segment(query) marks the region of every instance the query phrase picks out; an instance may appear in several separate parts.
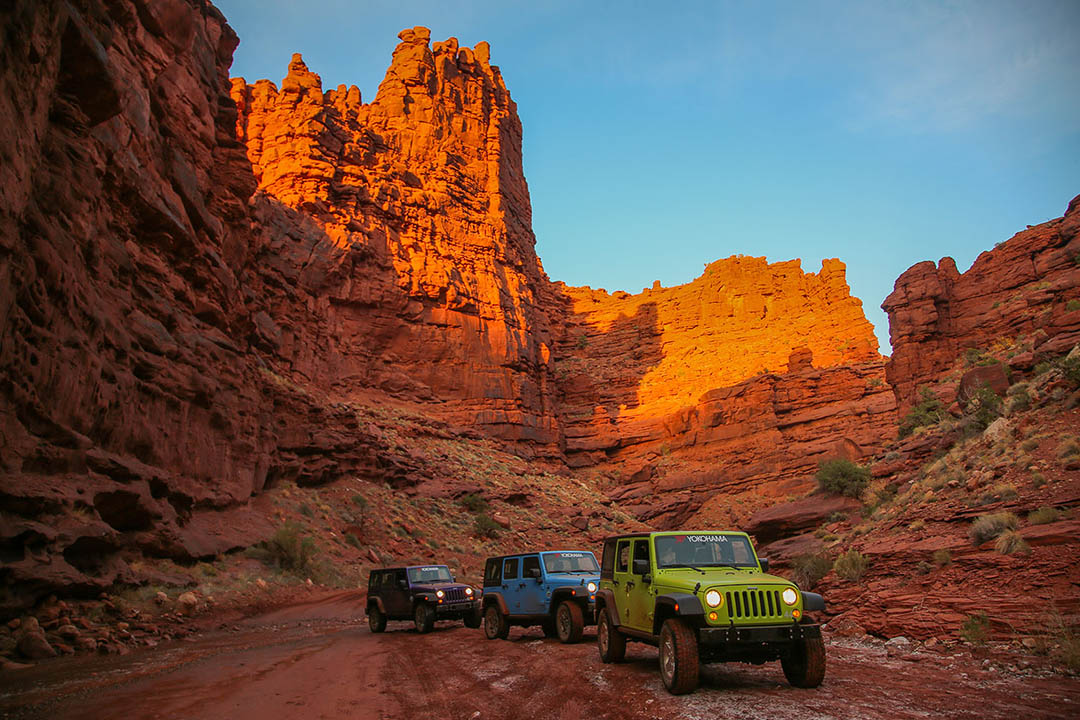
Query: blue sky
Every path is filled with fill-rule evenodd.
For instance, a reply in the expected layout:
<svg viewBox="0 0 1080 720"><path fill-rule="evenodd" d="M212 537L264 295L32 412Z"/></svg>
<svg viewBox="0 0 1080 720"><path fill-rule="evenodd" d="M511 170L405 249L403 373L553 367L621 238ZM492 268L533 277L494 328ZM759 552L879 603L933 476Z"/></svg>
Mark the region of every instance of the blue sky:
<svg viewBox="0 0 1080 720"><path fill-rule="evenodd" d="M887 319L879 306L900 274L915 262L952 255L963 272L978 254L1030 225L1060 216L1080 184L1080 1L960 2L652 2L474 1L216 0L241 39L231 74L280 81L292 52L300 52L327 87L356 83L367 102L373 98L403 27L430 26L433 41L455 36L466 46L486 39L518 106L524 129L524 164L532 198L538 252L551 279L637 293L658 278L666 287L691 281L712 260L737 254L769 257L770 262L800 257L805 271L817 271L824 257L839 257L848 265L848 281L878 333L883 353L889 353Z"/></svg>

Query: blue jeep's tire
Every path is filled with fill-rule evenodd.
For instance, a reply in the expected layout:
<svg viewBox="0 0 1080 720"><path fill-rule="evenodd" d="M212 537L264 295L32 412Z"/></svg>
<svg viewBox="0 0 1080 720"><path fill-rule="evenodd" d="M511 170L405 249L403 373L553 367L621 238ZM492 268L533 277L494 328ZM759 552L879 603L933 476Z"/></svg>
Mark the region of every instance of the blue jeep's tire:
<svg viewBox="0 0 1080 720"><path fill-rule="evenodd" d="M567 644L580 642L584 628L584 616L583 611L579 603L567 600L560 603L556 612L556 628L560 642Z"/></svg>
<svg viewBox="0 0 1080 720"><path fill-rule="evenodd" d="M601 661L605 663L617 663L624 661L626 649L626 637L616 628L612 624L606 608L598 611L599 616L597 626L597 643Z"/></svg>
<svg viewBox="0 0 1080 720"><path fill-rule="evenodd" d="M485 609L484 620L484 625L485 635L489 640L500 639L506 639L509 632L509 623L507 619L500 611L497 603L492 603Z"/></svg>

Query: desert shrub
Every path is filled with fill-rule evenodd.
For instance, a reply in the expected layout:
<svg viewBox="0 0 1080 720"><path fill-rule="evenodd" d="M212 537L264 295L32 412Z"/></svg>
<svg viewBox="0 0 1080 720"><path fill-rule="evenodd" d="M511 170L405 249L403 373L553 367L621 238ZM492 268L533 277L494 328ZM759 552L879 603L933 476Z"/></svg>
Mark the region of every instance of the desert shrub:
<svg viewBox="0 0 1080 720"><path fill-rule="evenodd" d="M1064 459L1070 458L1076 455L1080 454L1080 445L1074 440L1070 439L1060 445L1058 449L1058 454L1059 458Z"/></svg>
<svg viewBox="0 0 1080 720"><path fill-rule="evenodd" d="M352 495L351 500L356 505L362 510L366 509L368 505L367 499L361 494L357 493Z"/></svg>
<svg viewBox="0 0 1080 720"><path fill-rule="evenodd" d="M1008 555L1017 554L1026 554L1030 552L1030 548L1028 544L1016 530L1006 530L999 536L995 542L995 548L999 553Z"/></svg>
<svg viewBox="0 0 1080 720"><path fill-rule="evenodd" d="M583 333L578 339L576 345L579 350L583 350L587 348L589 342L587 336Z"/></svg>
<svg viewBox="0 0 1080 720"><path fill-rule="evenodd" d="M306 503L302 503L298 509L300 513L306 517L312 517L314 513L311 507Z"/></svg>
<svg viewBox="0 0 1080 720"><path fill-rule="evenodd" d="M969 643L976 645L981 645L985 643L989 635L990 623L989 619L985 612L981 612L976 614L968 616L962 623L960 629L960 635L962 639Z"/></svg>
<svg viewBox="0 0 1080 720"><path fill-rule="evenodd" d="M984 430L996 419L1002 415L1003 400L989 386L984 384L970 398L964 411L966 426L969 432L980 432Z"/></svg>
<svg viewBox="0 0 1080 720"><path fill-rule="evenodd" d="M270 539L259 544L252 554L267 564L281 569L299 574L310 570L318 550L315 540L304 532L303 527L289 520L280 527Z"/></svg>
<svg viewBox="0 0 1080 720"><path fill-rule="evenodd" d="M473 513L483 513L489 509L489 504L487 500L480 495L475 493L469 493L461 497L458 501L461 506Z"/></svg>
<svg viewBox="0 0 1080 720"><path fill-rule="evenodd" d="M1070 299L1066 304L1066 310L1070 312L1080 310L1080 299Z"/></svg>
<svg viewBox="0 0 1080 720"><path fill-rule="evenodd" d="M951 551L945 549L939 549L932 554L932 562L939 567L944 567L950 565L952 561Z"/></svg>
<svg viewBox="0 0 1080 720"><path fill-rule="evenodd" d="M926 524L924 519L918 519L908 525L908 529L914 531L920 531L926 528Z"/></svg>
<svg viewBox="0 0 1080 720"><path fill-rule="evenodd" d="M921 400L900 423L899 431L900 437L907 437L918 428L935 425L946 417L946 409L929 388L923 387L920 391Z"/></svg>
<svg viewBox="0 0 1080 720"><path fill-rule="evenodd" d="M1009 389L1009 396L1008 413L1011 414L1027 410L1032 406L1032 398L1027 386L1024 384L1018 384Z"/></svg>
<svg viewBox="0 0 1080 720"><path fill-rule="evenodd" d="M1026 452L1030 452L1038 448L1040 443L1039 439L1035 438L1030 438L1023 441L1020 445L1021 449Z"/></svg>
<svg viewBox="0 0 1080 720"><path fill-rule="evenodd" d="M887 480L880 479L872 482L863 490L861 500L866 506L868 510L873 510L892 501L896 494L897 488L886 481Z"/></svg>
<svg viewBox="0 0 1080 720"><path fill-rule="evenodd" d="M980 493L976 500L977 504L982 505L1013 499L1017 496L1017 490L1013 485L1006 483L1000 483L986 489Z"/></svg>
<svg viewBox="0 0 1080 720"><path fill-rule="evenodd" d="M1075 673L1080 672L1080 634L1077 627L1069 625L1062 614L1055 608L1050 614L1045 624L1045 629L1040 635L1042 654L1054 654L1056 659L1066 666L1069 670Z"/></svg>
<svg viewBox="0 0 1080 720"><path fill-rule="evenodd" d="M935 568L932 564L926 561L920 561L916 567L916 574L921 575L926 575L930 573Z"/></svg>
<svg viewBox="0 0 1080 720"><path fill-rule="evenodd" d="M1038 472L1033 472L1031 476L1032 481L1032 485L1036 488L1040 488L1047 484L1045 476Z"/></svg>
<svg viewBox="0 0 1080 720"><path fill-rule="evenodd" d="M981 516L973 522L969 532L970 539L977 545L981 544L996 538L1007 530L1014 530L1018 524L1018 518L1011 512L1002 512Z"/></svg>
<svg viewBox="0 0 1080 720"><path fill-rule="evenodd" d="M1054 365L1048 361L1044 361L1035 365L1033 369L1033 377L1038 377L1044 374L1050 370Z"/></svg>
<svg viewBox="0 0 1080 720"><path fill-rule="evenodd" d="M837 575L849 581L856 582L860 579L867 569L869 565L868 560L857 550L851 549L837 558L833 566L833 569Z"/></svg>
<svg viewBox="0 0 1080 720"><path fill-rule="evenodd" d="M869 469L845 459L835 459L820 463L816 477L819 487L826 492L845 495L851 497L858 497L869 481L870 477Z"/></svg>
<svg viewBox="0 0 1080 720"><path fill-rule="evenodd" d="M1027 519L1030 524L1045 524L1057 521L1062 514L1055 508L1046 506L1030 512Z"/></svg>
<svg viewBox="0 0 1080 720"><path fill-rule="evenodd" d="M1080 387L1080 357L1066 358L1062 363L1062 368L1065 379L1073 388Z"/></svg>
<svg viewBox="0 0 1080 720"><path fill-rule="evenodd" d="M362 546L362 544L358 537L352 533L346 532L345 537L347 543L355 548L360 549Z"/></svg>
<svg viewBox="0 0 1080 720"><path fill-rule="evenodd" d="M832 560L827 554L823 553L806 554L795 557L792 561L792 579L800 588L808 590L814 588L817 584L828 572L832 567Z"/></svg>
<svg viewBox="0 0 1080 720"><path fill-rule="evenodd" d="M499 536L501 528L492 518L485 514L480 514L475 517L474 526L474 533L479 537L493 539Z"/></svg>
<svg viewBox="0 0 1080 720"><path fill-rule="evenodd" d="M828 518L828 523L833 523L845 521L848 517L846 513L838 511L830 514Z"/></svg>

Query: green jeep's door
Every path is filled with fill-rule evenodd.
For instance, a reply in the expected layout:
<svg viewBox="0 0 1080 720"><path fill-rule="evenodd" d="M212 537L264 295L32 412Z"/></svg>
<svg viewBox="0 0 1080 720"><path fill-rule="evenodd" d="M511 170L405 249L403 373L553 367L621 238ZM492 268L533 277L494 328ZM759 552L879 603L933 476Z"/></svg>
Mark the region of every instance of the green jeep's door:
<svg viewBox="0 0 1080 720"><path fill-rule="evenodd" d="M628 595L628 605L630 612L630 625L635 628L652 631L655 596L652 585L644 582L645 575L651 575L650 546L650 540L646 538L638 538L633 541L630 582L634 583ZM645 572L640 572L643 565Z"/></svg>

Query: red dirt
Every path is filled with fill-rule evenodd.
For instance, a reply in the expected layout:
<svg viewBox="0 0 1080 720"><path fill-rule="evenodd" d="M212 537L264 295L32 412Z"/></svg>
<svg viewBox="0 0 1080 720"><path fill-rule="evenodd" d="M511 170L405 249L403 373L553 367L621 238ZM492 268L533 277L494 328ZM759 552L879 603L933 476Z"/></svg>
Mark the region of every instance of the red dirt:
<svg viewBox="0 0 1080 720"><path fill-rule="evenodd" d="M442 622L433 633L420 638L407 623L391 623L386 634L372 635L363 621L358 593L340 592L279 609L194 639L120 657L65 658L0 676L0 717L98 720L116 717L120 707L126 720L184 717L270 720L279 717L336 718L635 718L764 717L867 718L1065 718L1080 715L1080 684L1073 679L1012 672L963 652L953 655L926 653L890 658L880 643L833 639L828 642L828 669L824 684L814 691L788 687L777 662L758 667L734 664L706 666L699 691L683 697L670 697L662 687L654 649L633 643L623 665L603 665L598 658L591 629L581 644L568 646L543 638L539 630L512 630L509 641L487 641L481 632Z"/></svg>

